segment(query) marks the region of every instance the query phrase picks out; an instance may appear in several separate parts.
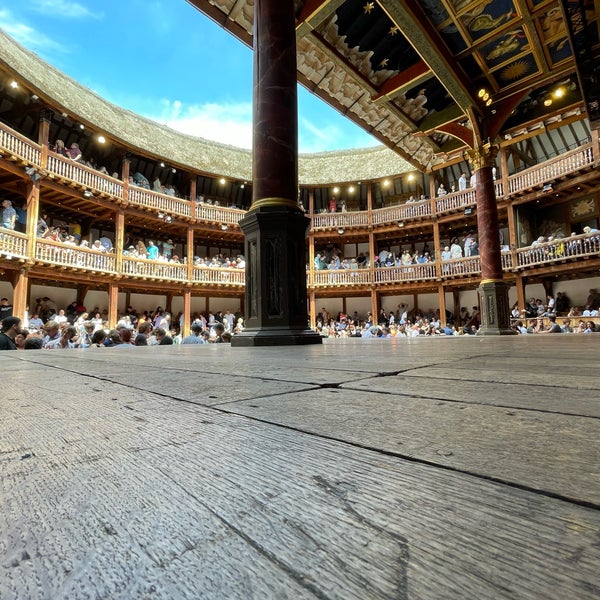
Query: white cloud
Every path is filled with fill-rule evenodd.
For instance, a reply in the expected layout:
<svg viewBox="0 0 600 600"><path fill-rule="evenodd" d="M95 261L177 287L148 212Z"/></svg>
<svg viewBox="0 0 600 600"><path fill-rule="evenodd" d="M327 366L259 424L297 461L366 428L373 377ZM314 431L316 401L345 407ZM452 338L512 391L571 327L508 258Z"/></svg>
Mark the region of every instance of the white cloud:
<svg viewBox="0 0 600 600"><path fill-rule="evenodd" d="M32 5L37 12L55 17L62 17L78 19L83 18L101 18L103 13L95 13L91 11L86 7L76 2L72 2L68 0L33 0Z"/></svg>
<svg viewBox="0 0 600 600"><path fill-rule="evenodd" d="M173 101L165 100L162 103L163 107L160 114L148 114L144 115L183 133L244 148L250 149L252 144L252 103L228 103L224 104L208 103L197 105L185 105L177 100Z"/></svg>
<svg viewBox="0 0 600 600"><path fill-rule="evenodd" d="M39 52L40 50L64 52L68 51L66 47L24 23L16 21L13 16L8 10L0 9L0 22L4 31L22 45Z"/></svg>
<svg viewBox="0 0 600 600"><path fill-rule="evenodd" d="M162 100L160 110L149 110L139 105L131 107L133 111L159 122L171 128L186 134L207 139L242 148L252 149L252 104L248 102L218 104L214 103L187 105L178 100ZM325 126L320 127L306 118L299 118L299 152L309 153L343 149L362 148L381 144L379 141L351 124L341 126L336 123L330 123Z"/></svg>

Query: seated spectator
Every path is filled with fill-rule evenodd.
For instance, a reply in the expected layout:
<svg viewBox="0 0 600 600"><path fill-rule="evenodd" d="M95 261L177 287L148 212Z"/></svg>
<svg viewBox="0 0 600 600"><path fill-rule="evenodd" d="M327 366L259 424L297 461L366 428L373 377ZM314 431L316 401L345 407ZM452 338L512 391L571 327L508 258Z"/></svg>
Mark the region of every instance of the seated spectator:
<svg viewBox="0 0 600 600"><path fill-rule="evenodd" d="M51 146L51 150L60 155L69 158L70 156L68 151L65 146L64 141L61 139L57 139L54 146Z"/></svg>
<svg viewBox="0 0 600 600"><path fill-rule="evenodd" d="M79 150L79 145L75 142L73 142L70 147L67 151L68 155L69 158L74 161L77 162L81 161L82 157L82 153L80 149Z"/></svg>

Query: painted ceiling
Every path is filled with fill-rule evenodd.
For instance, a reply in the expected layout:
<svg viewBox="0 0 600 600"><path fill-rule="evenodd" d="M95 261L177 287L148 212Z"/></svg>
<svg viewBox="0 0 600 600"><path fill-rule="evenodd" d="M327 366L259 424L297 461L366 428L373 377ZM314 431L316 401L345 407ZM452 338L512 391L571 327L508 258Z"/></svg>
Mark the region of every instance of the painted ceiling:
<svg viewBox="0 0 600 600"><path fill-rule="evenodd" d="M600 55L598 20L600 0L295 0L298 59L298 81L417 167L426 171L471 147L550 118L584 118L586 110L593 112L599 101ZM187 0L247 44L252 45L254 0ZM591 123L600 115L589 114Z"/></svg>

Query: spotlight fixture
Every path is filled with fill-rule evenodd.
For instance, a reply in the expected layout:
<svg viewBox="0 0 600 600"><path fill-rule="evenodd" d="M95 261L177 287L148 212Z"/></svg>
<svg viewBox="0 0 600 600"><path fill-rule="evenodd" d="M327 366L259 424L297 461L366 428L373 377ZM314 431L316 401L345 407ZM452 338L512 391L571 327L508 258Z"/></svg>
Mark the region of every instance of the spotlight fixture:
<svg viewBox="0 0 600 600"><path fill-rule="evenodd" d="M177 171L176 168L172 168L171 171L174 175Z"/></svg>
<svg viewBox="0 0 600 600"><path fill-rule="evenodd" d="M403 228L405 224L404 221L398 221L398 226L399 228Z"/></svg>
<svg viewBox="0 0 600 600"><path fill-rule="evenodd" d="M243 189L245 188L245 184L243 182L241 185L240 183L240 188Z"/></svg>
<svg viewBox="0 0 600 600"><path fill-rule="evenodd" d="M32 94L31 96L31 100L35 102L35 101L39 100L39 96L35 94Z"/></svg>
<svg viewBox="0 0 600 600"><path fill-rule="evenodd" d="M353 194L355 192L355 188L354 186L350 186L348 189L349 193Z"/></svg>
<svg viewBox="0 0 600 600"><path fill-rule="evenodd" d="M19 86L18 82L16 80L12 80L10 84L10 87L14 89L18 88Z"/></svg>
<svg viewBox="0 0 600 600"><path fill-rule="evenodd" d="M79 127L82 131L83 130L85 129L85 125L84 124L80 124Z"/></svg>
<svg viewBox="0 0 600 600"><path fill-rule="evenodd" d="M390 181L387 179L385 179L382 183L383 187L386 188L390 185Z"/></svg>
<svg viewBox="0 0 600 600"><path fill-rule="evenodd" d="M163 162L161 162L159 166L162 168L166 167L165 166L165 163Z"/></svg>
<svg viewBox="0 0 600 600"><path fill-rule="evenodd" d="M164 214L163 212L158 212L158 215L157 215L159 219L163 219L165 215Z"/></svg>
<svg viewBox="0 0 600 600"><path fill-rule="evenodd" d="M92 190L88 189L87 189L83 192L83 196L86 198L90 198L94 195L93 194Z"/></svg>
<svg viewBox="0 0 600 600"><path fill-rule="evenodd" d="M471 207L467 207L466 209L465 207L464 214L466 216L471 215L473 211L473 208Z"/></svg>
<svg viewBox="0 0 600 600"><path fill-rule="evenodd" d="M486 107L488 107L492 104L493 100L491 93L485 88L481 88L477 93L478 97Z"/></svg>
<svg viewBox="0 0 600 600"><path fill-rule="evenodd" d="M106 139L103 135L99 135L97 139L98 142L102 144L106 143Z"/></svg>
<svg viewBox="0 0 600 600"><path fill-rule="evenodd" d="M219 180L219 183L222 185L224 185L226 182L225 178L221 177Z"/></svg>
<svg viewBox="0 0 600 600"><path fill-rule="evenodd" d="M228 229L228 225L226 223L222 223L221 225L221 229L222 231L226 231Z"/></svg>
<svg viewBox="0 0 600 600"><path fill-rule="evenodd" d="M333 193L335 194L339 194L340 188L337 186L336 185L333 189Z"/></svg>
<svg viewBox="0 0 600 600"><path fill-rule="evenodd" d="M339 235L343 235L344 233L344 228L340 227L339 227L337 231L337 232Z"/></svg>
<svg viewBox="0 0 600 600"><path fill-rule="evenodd" d="M167 215L166 217L165 215L165 222L167 223L171 223L173 219L171 215Z"/></svg>
<svg viewBox="0 0 600 600"><path fill-rule="evenodd" d="M553 191L553 188L552 183L545 183L543 186L542 191L545 192L549 192Z"/></svg>
<svg viewBox="0 0 600 600"><path fill-rule="evenodd" d="M408 181L411 182L415 180L415 175L412 173L410 173L407 178Z"/></svg>

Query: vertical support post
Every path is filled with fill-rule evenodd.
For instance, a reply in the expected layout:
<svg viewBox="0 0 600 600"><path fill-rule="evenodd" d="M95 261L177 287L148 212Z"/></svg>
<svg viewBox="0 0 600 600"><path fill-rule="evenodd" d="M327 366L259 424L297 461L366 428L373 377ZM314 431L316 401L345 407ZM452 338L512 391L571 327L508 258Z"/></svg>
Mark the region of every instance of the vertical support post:
<svg viewBox="0 0 600 600"><path fill-rule="evenodd" d="M478 291L481 314L481 327L480 334L485 335L512 335L516 333L510 326L510 309L508 301L508 286L503 279L499 238L498 212L497 208L494 182L492 176L492 167L498 151L498 147L487 143L470 151L469 155L476 177L476 189L477 219L482 278Z"/></svg>
<svg viewBox="0 0 600 600"><path fill-rule="evenodd" d="M117 283L111 282L108 289L108 325L110 329L113 329L116 325L118 318L118 301L119 287Z"/></svg>
<svg viewBox="0 0 600 600"><path fill-rule="evenodd" d="M298 205L298 184L296 46L294 4L291 0L254 0L254 84L253 115L253 196L251 208L239 225L245 234L246 278L245 302L246 314L246 330L232 338L232 346L255 346L300 345L322 343L322 337L308 327L306 272L306 237L310 222Z"/></svg>

